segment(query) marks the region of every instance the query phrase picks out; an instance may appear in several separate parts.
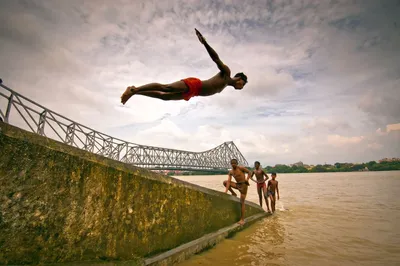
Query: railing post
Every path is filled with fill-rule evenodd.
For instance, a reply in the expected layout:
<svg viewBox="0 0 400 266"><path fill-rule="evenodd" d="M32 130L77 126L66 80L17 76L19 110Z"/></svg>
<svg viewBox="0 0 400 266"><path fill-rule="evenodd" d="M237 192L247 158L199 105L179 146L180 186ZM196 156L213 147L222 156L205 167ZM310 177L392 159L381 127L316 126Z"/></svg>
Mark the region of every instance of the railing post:
<svg viewBox="0 0 400 266"><path fill-rule="evenodd" d="M74 146L73 144L74 144L75 127L75 123L71 123L73 124L68 125L67 130L65 142L67 144Z"/></svg>
<svg viewBox="0 0 400 266"><path fill-rule="evenodd" d="M8 123L9 123L9 117L11 109L12 103L13 103L13 99L14 95L12 93L10 97L9 98L9 99L5 115L5 121L3 122Z"/></svg>
<svg viewBox="0 0 400 266"><path fill-rule="evenodd" d="M112 155L112 149L113 145L112 147L113 140L111 136L110 138L104 139L103 140L102 155L106 156L104 157L109 157L109 159Z"/></svg>
<svg viewBox="0 0 400 266"><path fill-rule="evenodd" d="M117 143L116 152L114 149L113 158L114 159L120 161L122 160L120 160L121 156L121 151L125 148L126 144L127 143L119 143L118 145Z"/></svg>
<svg viewBox="0 0 400 266"><path fill-rule="evenodd" d="M123 147L120 151L119 160L122 162L127 163L127 158L129 147L128 142L124 142ZM123 154L122 151L124 150L125 150Z"/></svg>
<svg viewBox="0 0 400 266"><path fill-rule="evenodd" d="M38 125L37 134L42 135L43 137L44 133L44 126L45 126L47 110L44 110L40 115Z"/></svg>
<svg viewBox="0 0 400 266"><path fill-rule="evenodd" d="M91 131L93 132L90 132L85 134L86 138L86 142L84 148L84 149L90 152L92 152L94 151L95 141L95 132Z"/></svg>

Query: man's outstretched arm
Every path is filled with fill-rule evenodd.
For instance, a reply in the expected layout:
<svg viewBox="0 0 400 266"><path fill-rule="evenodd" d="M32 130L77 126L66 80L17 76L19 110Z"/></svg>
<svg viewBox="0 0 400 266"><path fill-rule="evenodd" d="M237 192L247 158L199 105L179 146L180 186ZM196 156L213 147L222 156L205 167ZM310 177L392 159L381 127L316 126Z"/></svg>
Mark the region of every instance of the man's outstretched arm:
<svg viewBox="0 0 400 266"><path fill-rule="evenodd" d="M204 45L211 58L217 65L220 70L220 71L229 76L231 72L228 66L225 65L220 59L218 55L214 49L210 46L200 32L196 29L195 30L200 42Z"/></svg>
<svg viewBox="0 0 400 266"><path fill-rule="evenodd" d="M269 179L268 175L263 171L262 171L264 176L265 176L264 182Z"/></svg>
<svg viewBox="0 0 400 266"><path fill-rule="evenodd" d="M253 172L246 168L242 166L237 167L243 172L247 173L247 177L246 180L247 182L250 178Z"/></svg>
<svg viewBox="0 0 400 266"><path fill-rule="evenodd" d="M251 180L257 183L257 179L256 181L253 177L254 175L254 171L252 171L251 174L247 174L249 175Z"/></svg>

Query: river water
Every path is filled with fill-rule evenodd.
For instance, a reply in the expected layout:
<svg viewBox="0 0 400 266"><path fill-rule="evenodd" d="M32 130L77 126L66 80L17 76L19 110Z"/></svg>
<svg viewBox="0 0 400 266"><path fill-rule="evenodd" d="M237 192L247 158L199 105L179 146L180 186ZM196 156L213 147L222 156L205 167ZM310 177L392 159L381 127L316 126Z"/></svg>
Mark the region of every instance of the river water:
<svg viewBox="0 0 400 266"><path fill-rule="evenodd" d="M279 183L281 200L276 203L277 212L238 233L232 238L226 239L210 250L201 253L180 264L180 266L207 265L250 265L254 266L263 265L314 265L318 266L341 265L400 265L400 171L382 172L321 173L297 174L278 174L277 179ZM225 191L221 183L227 176L178 176L177 178L202 186L219 191ZM258 204L258 198L255 183L251 182L247 199Z"/></svg>

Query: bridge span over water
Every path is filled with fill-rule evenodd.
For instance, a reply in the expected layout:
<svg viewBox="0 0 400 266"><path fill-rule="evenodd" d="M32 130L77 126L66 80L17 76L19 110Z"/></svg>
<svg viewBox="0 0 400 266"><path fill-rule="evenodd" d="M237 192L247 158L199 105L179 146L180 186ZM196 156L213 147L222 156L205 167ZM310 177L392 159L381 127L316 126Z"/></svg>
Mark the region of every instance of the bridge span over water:
<svg viewBox="0 0 400 266"><path fill-rule="evenodd" d="M137 166L153 170L172 170L203 171L226 170L230 168L230 160L235 157L241 165L248 166L248 163L237 147L232 141L226 142L210 150L199 152L181 150L136 144L119 139L97 131L74 121L47 108L24 96L11 89L5 85L0 81L0 116L3 121L10 124L38 134L102 156Z"/></svg>

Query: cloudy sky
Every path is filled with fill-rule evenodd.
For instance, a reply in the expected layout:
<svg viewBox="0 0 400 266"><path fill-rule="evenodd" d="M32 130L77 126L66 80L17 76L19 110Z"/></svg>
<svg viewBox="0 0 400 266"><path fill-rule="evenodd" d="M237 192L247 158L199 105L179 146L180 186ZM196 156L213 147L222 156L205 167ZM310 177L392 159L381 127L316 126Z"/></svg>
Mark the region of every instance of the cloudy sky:
<svg viewBox="0 0 400 266"><path fill-rule="evenodd" d="M135 143L195 151L207 150L227 141L234 141L249 162L260 160L263 166L301 161L310 164L378 160L385 157L400 157L400 1L348 1L302 0L282 1L203 0L146 1L132 0L78 1L1 0L0 5L0 76L7 86L53 110L83 124L110 135ZM209 97L197 97L190 100L169 102L140 96L133 96L124 107L120 102L120 96L127 86L154 82L167 83L191 76L206 79L217 73L217 68L195 35L194 27L200 30L210 44L234 73L244 71L250 81L241 92L228 87L220 94Z"/></svg>

